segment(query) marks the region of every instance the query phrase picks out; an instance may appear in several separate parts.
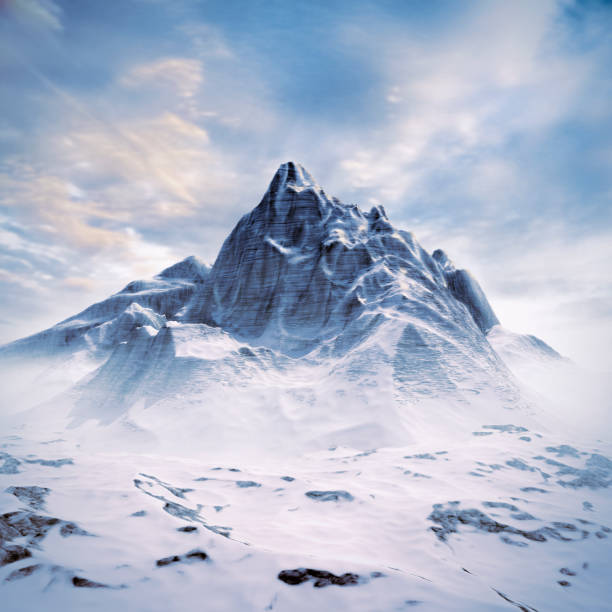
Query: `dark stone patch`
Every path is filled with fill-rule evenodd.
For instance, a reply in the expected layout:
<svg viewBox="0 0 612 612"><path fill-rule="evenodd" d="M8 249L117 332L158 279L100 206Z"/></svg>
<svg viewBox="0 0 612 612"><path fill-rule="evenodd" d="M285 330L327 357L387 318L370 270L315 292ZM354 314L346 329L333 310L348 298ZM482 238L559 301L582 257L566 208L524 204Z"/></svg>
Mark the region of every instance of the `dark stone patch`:
<svg viewBox="0 0 612 612"><path fill-rule="evenodd" d="M223 526L209 525L202 517L199 512L201 508L199 505L197 511L176 502L167 500L163 495L159 495L147 490L146 486L151 484L139 479L134 479L134 486L147 495L164 502L163 510L169 514L185 521L198 523L208 530L225 537L229 537L232 528Z"/></svg>
<svg viewBox="0 0 612 612"><path fill-rule="evenodd" d="M188 525L183 527L177 528L177 531L185 533L190 533L197 532L198 528L195 526Z"/></svg>
<svg viewBox="0 0 612 612"><path fill-rule="evenodd" d="M6 582L10 582L24 578L28 577L43 567L42 564L35 564L17 569L10 573L5 579Z"/></svg>
<svg viewBox="0 0 612 612"><path fill-rule="evenodd" d="M19 473L18 467L21 462L17 459L11 455L5 452L0 452L0 461L2 461L2 465L0 465L0 474L15 474Z"/></svg>
<svg viewBox="0 0 612 612"><path fill-rule="evenodd" d="M0 566L9 564L33 556L29 548L39 548L39 544L53 527L58 526L60 530L60 534L65 537L72 535L92 535L78 527L75 523L64 521L54 517L39 515L29 511L24 510L11 512L0 515ZM7 543L18 538L24 538L26 541L14 546Z"/></svg>
<svg viewBox="0 0 612 612"><path fill-rule="evenodd" d="M523 471L535 472L537 468L530 466L522 460L515 457L514 459L506 461L506 465L515 469Z"/></svg>
<svg viewBox="0 0 612 612"><path fill-rule="evenodd" d="M545 448L546 452L555 454L559 457L570 456L568 457L580 458L580 454L578 450L566 444L563 444L556 447L550 446Z"/></svg>
<svg viewBox="0 0 612 612"><path fill-rule="evenodd" d="M248 481L244 481L240 480L242 481L236 481L235 485L241 488L259 487L263 486L261 484L254 481L246 480Z"/></svg>
<svg viewBox="0 0 612 612"><path fill-rule="evenodd" d="M534 516L527 512L520 512L518 513L512 513L511 516L513 519L521 521L528 520L538 520Z"/></svg>
<svg viewBox="0 0 612 612"><path fill-rule="evenodd" d="M292 482L296 479L294 477L288 476L282 476L281 479L288 482Z"/></svg>
<svg viewBox="0 0 612 612"><path fill-rule="evenodd" d="M506 543L515 545L516 540L511 540L507 536L519 536L527 540L537 542L545 542L549 539L564 541L573 541L588 538L588 532L579 530L576 526L570 523L554 522L550 525L533 530L524 530L496 520L477 509L460 509L449 504L446 508L441 504L434 504L434 510L427 518L437 524L431 528L439 540L445 542L450 534L458 532L460 526L471 526L484 533L493 533L500 534L501 539Z"/></svg>
<svg viewBox="0 0 612 612"><path fill-rule="evenodd" d="M517 602L513 600L505 594L498 590L494 588L492 590L498 594L502 599L518 608L523 612L539 612L535 608L523 603Z"/></svg>
<svg viewBox="0 0 612 612"><path fill-rule="evenodd" d="M576 576L576 572L573 571L568 568L564 567L559 570L559 572L565 575L570 576Z"/></svg>
<svg viewBox="0 0 612 612"><path fill-rule="evenodd" d="M50 492L50 488L35 486L11 486L6 489L6 493L11 493L21 501L29 505L32 509L39 510L43 509L46 495Z"/></svg>
<svg viewBox="0 0 612 612"><path fill-rule="evenodd" d="M606 488L612 484L611 471L612 473L612 462L605 456L596 453L589 456L585 463L584 468L579 468L571 466L556 460L543 457L538 457L535 459L544 460L547 464L557 468L556 476L560 477L569 476L573 476L573 480L558 480L556 483L565 488L571 488L575 489L587 487L591 489Z"/></svg>
<svg viewBox="0 0 612 612"><path fill-rule="evenodd" d="M83 588L91 588L96 589L105 588L109 588L109 586L105 584L97 582L84 578L77 576L73 576L72 583L74 587Z"/></svg>
<svg viewBox="0 0 612 612"><path fill-rule="evenodd" d="M166 566L171 564L180 562L181 558L177 555L167 557L163 558L156 561L156 566L161 567Z"/></svg>
<svg viewBox="0 0 612 612"><path fill-rule="evenodd" d="M529 432L527 428L521 426L517 426L510 424L504 425L483 425L482 428L485 429L490 429L498 431L504 433L524 433Z"/></svg>
<svg viewBox="0 0 612 612"><path fill-rule="evenodd" d="M430 453L419 453L421 454L417 454L408 456L404 456L404 459L417 459L432 460L436 460L436 457Z"/></svg>
<svg viewBox="0 0 612 612"><path fill-rule="evenodd" d="M73 535L89 536L90 534L86 531L82 529L72 522L62 522L60 529L60 535L63 537L67 537Z"/></svg>
<svg viewBox="0 0 612 612"><path fill-rule="evenodd" d="M59 468L65 465L73 465L74 463L72 458L63 458L54 460L38 459L25 459L24 462L31 464L39 464L46 467L52 467Z"/></svg>
<svg viewBox="0 0 612 612"><path fill-rule="evenodd" d="M482 502L483 506L490 508L502 508L517 512L519 508L512 504L504 502L497 502L485 501Z"/></svg>
<svg viewBox="0 0 612 612"><path fill-rule="evenodd" d="M159 567L163 567L177 563L183 562L184 563L190 563L200 561L205 561L210 557L203 551L197 549L189 552L183 555L174 555L157 560L155 564Z"/></svg>
<svg viewBox="0 0 612 612"><path fill-rule="evenodd" d="M185 494L194 491L194 489L188 488L182 488L173 486L153 476L142 473L140 475L156 482L175 496L182 499L185 499Z"/></svg>
<svg viewBox="0 0 612 612"><path fill-rule="evenodd" d="M0 550L0 567L29 558L32 556L30 551L25 547L18 545L10 545L8 546L3 546Z"/></svg>
<svg viewBox="0 0 612 612"><path fill-rule="evenodd" d="M204 552L199 550L195 550L190 552L185 555L185 558L191 560L196 560L203 561L207 559L208 557L207 553Z"/></svg>
<svg viewBox="0 0 612 612"><path fill-rule="evenodd" d="M564 580L560 580L559 582L558 580L558 584L563 587L567 587L571 586L571 583L568 581Z"/></svg>
<svg viewBox="0 0 612 612"><path fill-rule="evenodd" d="M322 588L330 585L345 586L350 586L357 585L366 581L365 579L354 573L346 573L339 576L327 571L307 568L299 568L291 570L283 570L278 575L278 579L289 585L297 585L313 579L313 586L317 588Z"/></svg>
<svg viewBox="0 0 612 612"><path fill-rule="evenodd" d="M333 491L309 491L305 493L306 496L317 501L323 501L321 502L332 501L341 501L339 500L353 501L354 497L346 491L342 490L337 490Z"/></svg>

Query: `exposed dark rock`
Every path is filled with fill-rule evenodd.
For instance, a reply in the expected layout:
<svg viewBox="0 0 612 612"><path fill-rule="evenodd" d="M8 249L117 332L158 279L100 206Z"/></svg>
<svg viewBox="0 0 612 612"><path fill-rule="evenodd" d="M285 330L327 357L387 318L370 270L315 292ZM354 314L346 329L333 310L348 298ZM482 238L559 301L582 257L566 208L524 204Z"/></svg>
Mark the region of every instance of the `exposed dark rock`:
<svg viewBox="0 0 612 612"><path fill-rule="evenodd" d="M490 508L502 508L517 512L519 509L515 505L504 502L498 502L484 501L483 506Z"/></svg>
<svg viewBox="0 0 612 612"><path fill-rule="evenodd" d="M570 523L554 522L550 525L533 530L524 530L505 523L499 522L477 509L460 509L449 504L445 509L442 504L434 504L434 511L427 517L438 525L430 528L441 541L445 541L450 534L458 532L460 526L469 525L484 533L491 533L504 534L500 537L506 544L517 545L516 541L506 537L510 535L519 536L527 540L537 542L546 542L549 538L562 541L572 541L584 539L589 535L589 531L581 531L574 525Z"/></svg>
<svg viewBox="0 0 612 612"><path fill-rule="evenodd" d="M413 455L405 456L403 457L406 459L421 459L432 460L436 460L435 456L429 453L422 453Z"/></svg>
<svg viewBox="0 0 612 612"><path fill-rule="evenodd" d="M165 482L161 480L154 476L141 473L140 475L156 482L167 490L175 496L185 500L185 494L193 491L195 489L187 488L176 487Z"/></svg>
<svg viewBox="0 0 612 612"><path fill-rule="evenodd" d="M61 535L65 537L73 535L90 535L84 530L78 527L75 523L64 521L54 517L39 515L29 511L23 510L0 515L0 566L15 562L33 556L29 548L38 548L39 544L53 527L59 526ZM24 538L25 542L18 545L11 545L7 543L17 538Z"/></svg>
<svg viewBox="0 0 612 612"><path fill-rule="evenodd" d="M197 522L205 528L215 533L225 537L229 537L232 528L212 525L208 524L199 513L200 506L195 510L173 501L169 501L165 496L151 492L149 488L151 484L149 481L145 481L138 479L134 479L134 485L145 494L163 502L163 510L169 514L176 517L189 522ZM158 482L156 478L154 482Z"/></svg>
<svg viewBox="0 0 612 612"><path fill-rule="evenodd" d="M504 425L482 425L483 429L490 429L499 431L505 433L523 433L528 432L527 428L521 426L517 426L510 424Z"/></svg>
<svg viewBox="0 0 612 612"><path fill-rule="evenodd" d="M313 586L319 588L325 587L330 585L345 586L356 585L366 580L357 574L351 573L346 573L339 576L327 571L305 568L298 568L291 570L283 570L278 575L278 579L290 585L297 585L310 580L314 581Z"/></svg>
<svg viewBox="0 0 612 612"><path fill-rule="evenodd" d="M21 462L17 459L11 455L5 452L0 452L0 461L2 461L2 465L0 465L0 474L15 474L19 473L18 467Z"/></svg>
<svg viewBox="0 0 612 612"><path fill-rule="evenodd" d="M6 489L6 493L11 493L21 501L27 504L32 508L36 510L40 510L44 508L44 501L46 496L50 492L50 488L35 486L12 486Z"/></svg>
<svg viewBox="0 0 612 612"><path fill-rule="evenodd" d="M10 546L3 546L0 550L0 567L31 557L31 552L25 547L18 545L14 545Z"/></svg>
<svg viewBox="0 0 612 612"><path fill-rule="evenodd" d="M538 612L537 609L522 603L517 602L513 600L509 597L497 589L493 588L494 591L503 599L521 610L521 612Z"/></svg>
<svg viewBox="0 0 612 612"><path fill-rule="evenodd" d="M24 461L31 464L39 464L46 467L52 467L59 468L65 465L74 465L73 459L69 458L63 458L54 460L38 459L27 459L27 457Z"/></svg>
<svg viewBox="0 0 612 612"><path fill-rule="evenodd" d="M576 576L576 572L573 571L568 568L564 567L559 570L560 572L561 573L568 576Z"/></svg>
<svg viewBox="0 0 612 612"><path fill-rule="evenodd" d="M199 550L195 550L187 553L184 557L189 560L198 560L203 561L207 559L208 557L207 553L203 551Z"/></svg>
<svg viewBox="0 0 612 612"><path fill-rule="evenodd" d="M97 582L84 578L76 576L73 576L72 581L73 586L81 588L92 588L96 589L103 588L109 588L109 586L105 584Z"/></svg>
<svg viewBox="0 0 612 612"><path fill-rule="evenodd" d="M334 491L309 491L305 493L306 496L317 501L341 501L339 500L353 501L354 497L346 491L340 490Z"/></svg>
<svg viewBox="0 0 612 612"><path fill-rule="evenodd" d="M42 564L35 564L17 569L10 573L5 579L6 582L10 582L24 578L29 576L43 567Z"/></svg>
<svg viewBox="0 0 612 612"><path fill-rule="evenodd" d="M80 528L74 523L70 522L63 522L60 528L60 533L63 537L67 537L71 535L78 535L85 536L92 535Z"/></svg>
<svg viewBox="0 0 612 612"><path fill-rule="evenodd" d="M569 476L575 477L570 480L558 480L557 483L563 487L576 489L586 487L593 489L606 488L612 484L612 462L605 456L596 453L590 455L586 461L583 468L575 467L556 460L540 456L535 458L544 461L549 465L557 468L556 475L560 477Z"/></svg>
<svg viewBox="0 0 612 612"><path fill-rule="evenodd" d="M197 532L197 530L198 530L196 526L192 526L188 525L183 527L177 528L177 531L187 533Z"/></svg>
<svg viewBox="0 0 612 612"><path fill-rule="evenodd" d="M242 481L236 481L236 485L241 488L260 487L261 487L261 484L253 481L247 480L249 481L244 481L240 480Z"/></svg>
<svg viewBox="0 0 612 612"><path fill-rule="evenodd" d="M196 561L205 561L209 558L207 554L203 551L197 549L189 552L183 555L174 555L157 560L155 564L159 567L162 567L177 563L182 562L190 563Z"/></svg>
<svg viewBox="0 0 612 612"><path fill-rule="evenodd" d="M163 558L156 561L156 565L159 567L170 565L170 564L180 562L181 558L177 555L167 557Z"/></svg>
<svg viewBox="0 0 612 612"><path fill-rule="evenodd" d="M558 584L563 587L567 587L571 586L571 583L568 581L564 580L560 580L559 582L558 580Z"/></svg>
<svg viewBox="0 0 612 612"><path fill-rule="evenodd" d="M557 447L546 447L546 452L553 453L560 457L567 456L576 458L580 458L580 454L578 450L568 445L564 444Z"/></svg>
<svg viewBox="0 0 612 612"><path fill-rule="evenodd" d="M522 471L536 472L536 468L530 466L522 460L515 457L514 459L506 461L506 465Z"/></svg>
<svg viewBox="0 0 612 612"><path fill-rule="evenodd" d="M288 482L292 482L296 479L294 477L288 476L282 476L281 479Z"/></svg>

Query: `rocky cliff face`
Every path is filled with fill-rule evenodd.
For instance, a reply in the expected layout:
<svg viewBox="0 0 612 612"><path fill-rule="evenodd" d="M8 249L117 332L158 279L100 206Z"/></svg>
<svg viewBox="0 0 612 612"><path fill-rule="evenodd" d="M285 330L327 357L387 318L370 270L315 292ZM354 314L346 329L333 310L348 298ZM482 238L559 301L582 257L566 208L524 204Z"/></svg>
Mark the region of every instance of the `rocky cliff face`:
<svg viewBox="0 0 612 612"><path fill-rule="evenodd" d="M53 362L79 359L84 369L75 369L68 385L78 382L74 389L76 422L91 417L109 423L140 401L171 407L178 397L200 392L220 382L236 390L257 382L264 372L316 367L318 376L333 381L334 393L350 393L355 389L378 388L392 394L384 399L386 407L443 395L468 404L488 389L504 406L515 405L519 394L513 377L485 336L499 322L477 281L466 270L457 270L442 250L429 255L410 232L394 228L381 205L366 212L327 195L303 167L290 161L280 166L258 206L241 218L224 243L212 268L192 256L166 269L152 279L130 282L122 291L43 332L0 349L0 359L41 358ZM383 393L374 399L364 392L361 402L364 413L382 401ZM326 406L331 401L317 389L308 393ZM360 413L354 401L353 414Z"/></svg>

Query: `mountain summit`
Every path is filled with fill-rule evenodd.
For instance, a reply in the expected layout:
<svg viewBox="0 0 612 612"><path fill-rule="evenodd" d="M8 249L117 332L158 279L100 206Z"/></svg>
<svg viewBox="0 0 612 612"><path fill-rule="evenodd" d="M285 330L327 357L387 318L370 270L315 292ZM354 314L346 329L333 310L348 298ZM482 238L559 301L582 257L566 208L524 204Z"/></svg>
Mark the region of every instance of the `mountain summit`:
<svg viewBox="0 0 612 612"><path fill-rule="evenodd" d="M473 322L485 333L497 320L477 282L463 270L456 271L448 259L436 259L423 250L410 233L394 229L381 205L367 212L329 197L302 166L289 161L279 168L259 205L240 220L225 242L206 281L194 294L179 317L181 321L218 326L241 338L294 355L305 354L328 340L342 345L351 336L351 343L358 342L384 321L399 316L415 316L431 325L437 325L441 318L452 319L466 331L473 332Z"/></svg>
<svg viewBox="0 0 612 612"><path fill-rule="evenodd" d="M80 363L84 369L77 369L62 388L71 393L73 423L92 418L109 423L129 413L137 402L170 407L187 394L198 393L221 381L239 395L248 377L254 385L264 372L317 370L317 375L333 380L337 393L348 393L350 387L368 389L346 421L368 422L373 409L388 395L384 410L396 410L403 404L439 397L470 404L486 390L505 406L516 406L520 394L514 378L486 336L499 322L478 283L466 270L457 269L443 251L425 252L412 233L393 227L382 205L366 211L328 196L302 165L291 162L280 165L259 205L242 217L225 241L212 268L193 256L168 268L150 280L133 281L116 294L45 331L0 348L0 358L10 361L35 358L41 363ZM400 439L407 427L396 414L387 432ZM379 398L368 397L372 388L379 388Z"/></svg>
<svg viewBox="0 0 612 612"><path fill-rule="evenodd" d="M523 610L603 610L608 602L612 465L610 444L605 442L610 393L603 387L601 413L582 390L595 379L572 391L572 366L538 338L504 331L476 278L455 266L443 251L426 252L411 233L394 227L381 205L366 211L328 196L305 169L290 161L279 168L259 204L238 221L211 267L192 255L150 279L131 281L121 291L44 331L0 348L0 582L3 610L168 610L193 608L306 612L313 609L364 612L408 609L482 612L515 606ZM535 395L531 380L545 381L549 375L566 403Z"/></svg>

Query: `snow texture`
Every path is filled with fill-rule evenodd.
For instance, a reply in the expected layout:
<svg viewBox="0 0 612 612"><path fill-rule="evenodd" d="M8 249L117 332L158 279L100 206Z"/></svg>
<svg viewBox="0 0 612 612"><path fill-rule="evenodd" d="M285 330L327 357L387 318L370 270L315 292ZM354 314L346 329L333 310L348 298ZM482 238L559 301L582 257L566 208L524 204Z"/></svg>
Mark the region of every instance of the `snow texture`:
<svg viewBox="0 0 612 612"><path fill-rule="evenodd" d="M259 205L239 220L211 267L191 256L150 279L131 282L121 291L47 330L1 348L0 465L0 590L4 610L163 610L202 607L212 610L506 610L604 610L608 606L612 467L607 437L608 392L578 412L559 381L592 381L540 339L504 330L477 281L465 270L457 269L442 250L427 254L411 233L393 227L381 205L367 212L328 196L303 167L290 161L279 168Z"/></svg>

